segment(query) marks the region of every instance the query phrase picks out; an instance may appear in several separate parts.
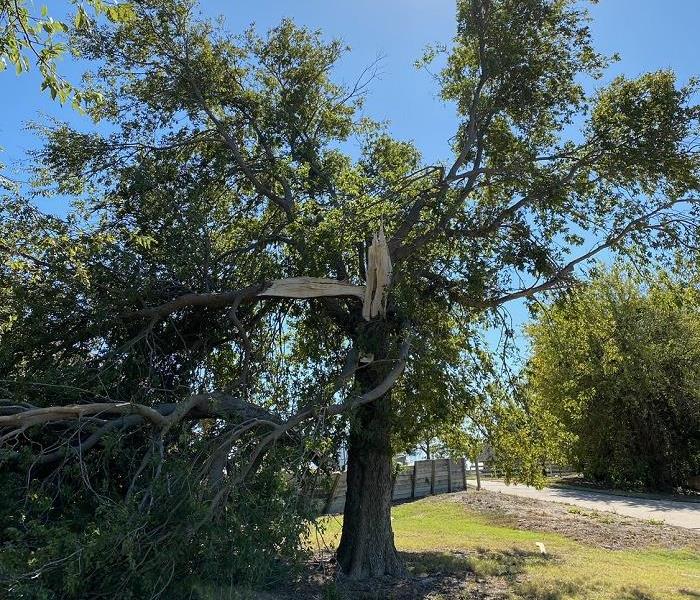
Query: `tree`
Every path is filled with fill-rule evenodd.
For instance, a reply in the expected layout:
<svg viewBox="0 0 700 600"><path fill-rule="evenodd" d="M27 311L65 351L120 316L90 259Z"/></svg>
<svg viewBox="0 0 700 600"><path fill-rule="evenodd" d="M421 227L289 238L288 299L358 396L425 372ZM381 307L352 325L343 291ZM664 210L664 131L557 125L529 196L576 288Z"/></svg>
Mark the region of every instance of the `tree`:
<svg viewBox="0 0 700 600"><path fill-rule="evenodd" d="M698 157L692 139L698 124L698 108L691 102L697 84L679 85L670 70L617 80L587 96L581 81L600 77L608 61L592 49L584 8L565 0L459 0L457 34L438 77L442 97L457 108L452 161L427 165L413 144L396 140L357 113L366 81L346 89L331 81L332 69L345 48L286 21L266 35L229 36L195 15L190 1L151 0L135 4L136 19L75 33L81 54L99 65L91 80L106 102L91 114L110 123L109 133L80 133L65 126L45 131L49 142L40 157L46 179L83 202L66 223L40 216L16 199L6 203L3 284L9 321L2 340L2 379L11 382L12 409L0 418L4 442L47 463L101 447L105 429L152 428L159 447L165 431L200 440L205 420L211 446L212 515L267 463L271 451L297 434L308 459L321 457L332 442L322 434L341 415L348 423L348 490L338 562L351 578L402 573L390 523L392 428L420 411L440 414L441 400L425 395L417 407L406 393L400 402L392 392L405 368L418 373L436 349L443 350L434 374L469 376L479 329L498 322L505 303L569 287L578 268L604 250L634 250L651 256L697 240ZM64 438L73 434L71 445L43 449L34 435ZM353 134L363 139L361 156L354 160L343 146ZM575 139L565 136L574 123L582 125ZM147 492L141 472L129 474ZM101 419L81 431L82 418ZM434 48L424 57L427 62L443 51Z"/></svg>
<svg viewBox="0 0 700 600"><path fill-rule="evenodd" d="M410 450L428 432L431 450L435 456L460 458L467 457L476 464L480 455L488 449L490 465L508 481L517 481L541 487L545 482L545 466L549 463L565 464L569 457L566 452L571 434L566 431L553 413L545 408L532 402L523 377L511 382L501 373L499 378L491 374L491 380L483 378L479 381L480 393L461 391L461 402L440 403L440 413L428 421L422 419L430 403L426 402L417 418L398 425L396 432L399 446L402 442ZM403 386L410 377L407 373L396 387L400 399ZM480 479L477 465L477 489L480 489ZM440 397L454 398L453 392Z"/></svg>
<svg viewBox="0 0 700 600"><path fill-rule="evenodd" d="M665 489L686 485L688 477L700 470L700 399L698 383L700 376L700 317L697 286L680 285L664 274L647 283L638 276L619 265L610 271L600 267L590 281L566 298L541 312L538 321L528 329L533 345L533 354L529 366L529 391L538 410L553 415L574 438L567 449L572 461L589 477L613 486Z"/></svg>

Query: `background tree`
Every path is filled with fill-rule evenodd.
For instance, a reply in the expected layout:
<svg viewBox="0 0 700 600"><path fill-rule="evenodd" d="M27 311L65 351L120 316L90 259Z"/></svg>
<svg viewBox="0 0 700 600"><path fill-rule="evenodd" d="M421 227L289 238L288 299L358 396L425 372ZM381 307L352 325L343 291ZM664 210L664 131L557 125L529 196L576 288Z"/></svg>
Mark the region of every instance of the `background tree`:
<svg viewBox="0 0 700 600"><path fill-rule="evenodd" d="M564 465L570 459L566 451L572 434L564 429L555 415L545 408L532 402L524 380L511 382L504 378L481 379L479 393L472 392L460 402L453 403L443 415L442 421L435 417L430 425L420 420L401 424L396 428L399 439L397 446L405 442L409 451L415 449L416 441L427 432L430 436L432 458L458 458L467 457L474 465L481 454L485 452L489 455L488 463L490 468L508 481L517 481L539 486L545 483L546 467L551 464ZM400 398L402 384L409 378L405 376L397 387L397 394ZM477 471L477 483L480 489L480 477ZM432 406L429 401L423 406Z"/></svg>
<svg viewBox="0 0 700 600"><path fill-rule="evenodd" d="M649 283L621 265L611 270L599 268L589 282L579 288L569 297L540 312L538 321L528 329L534 349L529 366L528 388L537 411L554 415L564 429L576 437L567 449L572 462L588 477L612 486L666 489L686 485L688 477L697 473L700 467L700 319L697 286L677 283L664 274Z"/></svg>
<svg viewBox="0 0 700 600"><path fill-rule="evenodd" d="M40 160L46 181L81 200L66 221L40 215L19 198L8 198L3 212L5 325L0 366L10 402L0 419L3 441L18 473L38 460L49 472L29 470L42 485L97 448L105 455L98 468L118 468L107 459L105 433L121 433L119 468L124 469L106 498L119 505L128 497L149 504L165 474L162 463L177 459L207 467L188 474L209 522L235 512L251 479L290 461L296 486L304 487L309 463L331 454L347 430L348 490L338 561L343 573L356 578L404 572L393 543L390 518L392 438L397 423L441 408L441 402L395 400L392 390L406 367L419 374L436 348L447 347L428 373L447 376L471 363L479 329L499 322L505 303L570 286L578 267L602 251L633 248L651 259L680 244L696 244L698 159L693 140L698 122L694 83L679 85L670 70L616 81L587 96L582 81L599 77L608 62L592 49L584 11L577 2L541 0L460 0L457 5L457 34L438 77L442 97L457 108L451 161L427 164L412 144L395 140L358 114L364 83L346 89L332 82L332 69L345 48L286 21L266 35L230 36L197 16L192 3L182 0L149 0L136 4L133 20L75 32L81 55L97 62L92 88L106 99L90 113L108 124L105 132L50 128ZM345 150L352 135L363 140L359 158ZM190 453L202 441L202 464ZM146 532L157 540L158 520Z"/></svg>

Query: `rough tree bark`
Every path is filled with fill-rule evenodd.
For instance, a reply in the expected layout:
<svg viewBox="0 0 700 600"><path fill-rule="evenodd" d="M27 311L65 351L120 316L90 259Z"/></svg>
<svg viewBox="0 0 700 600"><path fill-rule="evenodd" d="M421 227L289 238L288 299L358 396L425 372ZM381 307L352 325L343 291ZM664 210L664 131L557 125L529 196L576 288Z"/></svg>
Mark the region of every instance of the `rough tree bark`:
<svg viewBox="0 0 700 600"><path fill-rule="evenodd" d="M337 553L338 562L343 573L349 578L358 579L388 575L404 575L404 567L395 547L390 515L392 495L391 402L391 390L377 400L361 407L352 420L349 439L348 454L347 490L342 534ZM374 363L358 370L356 380L362 392L373 388L385 378L387 361L377 360L386 357L386 339L380 331L381 338L379 350L374 344Z"/></svg>

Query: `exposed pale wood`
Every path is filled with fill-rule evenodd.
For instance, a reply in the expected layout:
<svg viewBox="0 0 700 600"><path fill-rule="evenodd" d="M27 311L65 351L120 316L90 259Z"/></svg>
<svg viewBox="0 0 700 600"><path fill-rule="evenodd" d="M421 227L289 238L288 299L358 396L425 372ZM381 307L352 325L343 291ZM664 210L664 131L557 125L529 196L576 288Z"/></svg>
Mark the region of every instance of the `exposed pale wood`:
<svg viewBox="0 0 700 600"><path fill-rule="evenodd" d="M385 316L386 312L387 297L388 289L391 283L392 267L388 246L383 227L381 225L379 230L374 236L368 252L367 261L367 274L363 305L363 318L368 321L378 316Z"/></svg>
<svg viewBox="0 0 700 600"><path fill-rule="evenodd" d="M307 298L353 296L364 300L365 295L365 286L357 286L344 282L327 278L295 277L273 281L269 287L258 293L258 297L277 297L303 299Z"/></svg>
<svg viewBox="0 0 700 600"><path fill-rule="evenodd" d="M141 317L145 318L162 319L173 313L186 308L197 307L203 307L214 309L250 302L255 302L259 298L280 297L294 299L302 299L328 297L355 297L363 301L365 294L365 286L357 286L338 280L326 278L302 277L293 277L254 284L242 289L216 293L191 293L185 294L158 306L154 306L124 313L125 318Z"/></svg>

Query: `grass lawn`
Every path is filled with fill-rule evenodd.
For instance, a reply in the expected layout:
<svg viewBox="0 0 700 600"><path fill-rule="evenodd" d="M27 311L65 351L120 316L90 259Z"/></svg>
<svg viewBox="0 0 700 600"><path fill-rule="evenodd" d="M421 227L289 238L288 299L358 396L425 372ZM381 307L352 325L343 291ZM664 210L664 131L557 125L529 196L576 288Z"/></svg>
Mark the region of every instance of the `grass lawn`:
<svg viewBox="0 0 700 600"><path fill-rule="evenodd" d="M442 497L426 499L394 507L392 514L397 548L406 553L409 567L415 575L442 573L473 573L476 581L494 581L508 598L538 600L589 599L612 600L679 600L700 599L700 556L689 550L608 550L582 544L557 534L518 530L501 522L496 518L477 513L459 503ZM326 520L325 543L332 547L338 542L341 518L333 517ZM546 555L540 552L536 542L544 544ZM450 597L472 597L465 594Z"/></svg>

